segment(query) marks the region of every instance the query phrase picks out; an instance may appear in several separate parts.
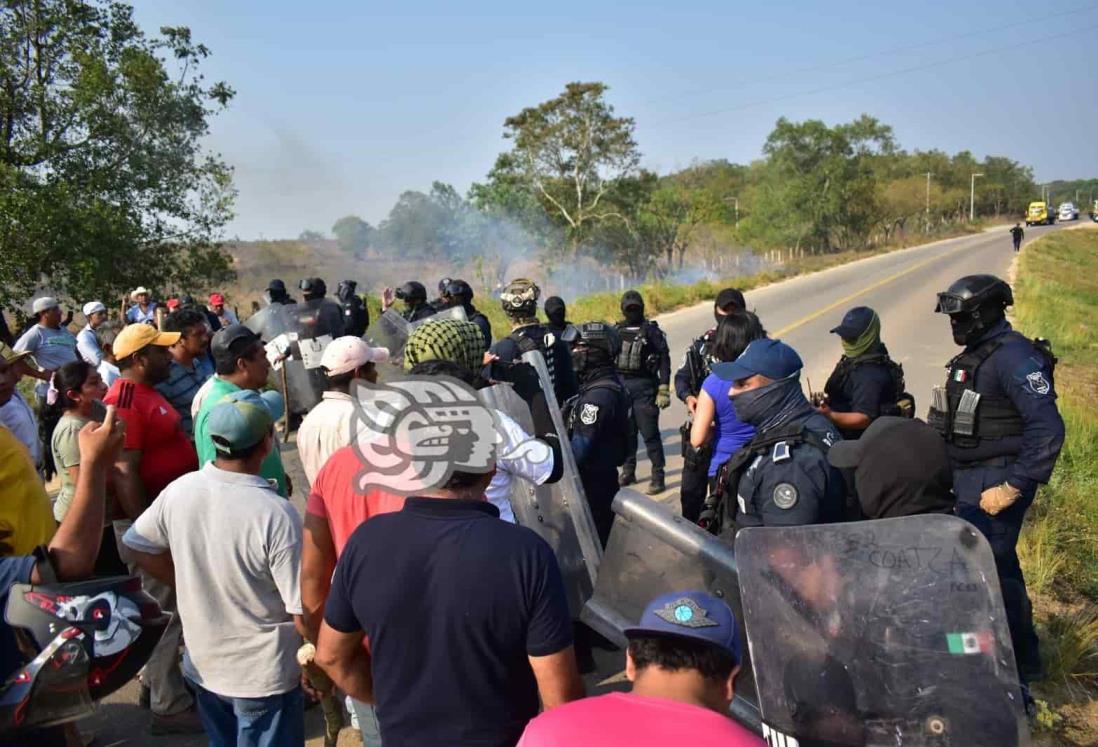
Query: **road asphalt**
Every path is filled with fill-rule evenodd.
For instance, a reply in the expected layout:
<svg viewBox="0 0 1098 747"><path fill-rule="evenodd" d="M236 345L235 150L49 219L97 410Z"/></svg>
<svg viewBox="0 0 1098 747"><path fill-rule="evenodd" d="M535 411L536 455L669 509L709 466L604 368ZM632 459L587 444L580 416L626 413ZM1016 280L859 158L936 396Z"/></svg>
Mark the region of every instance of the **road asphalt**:
<svg viewBox="0 0 1098 747"><path fill-rule="evenodd" d="M932 386L942 382L944 365L958 350L951 340L947 319L933 313L937 293L963 275L989 273L1005 278L1013 255L1008 227L1002 226L974 235L931 243L875 256L813 274L797 277L750 291L746 295L749 308L756 311L771 337L781 338L796 349L805 363L802 384L821 389L842 351L837 337L828 333L850 307L866 305L876 309L882 321L882 338L894 359L903 365L909 392L915 395L919 415L924 418ZM138 708L138 686L133 682L103 702L95 715L81 723L81 731L100 747L156 745L167 747L197 747L208 743L203 735L152 738L147 734L148 712ZM714 323L711 303L704 303L657 317L667 334L672 352L672 369L677 368L689 343ZM685 418L685 406L673 398L672 406L661 413L660 424L667 461L667 490L655 498L677 508L682 463L678 429ZM621 653L595 652L600 671L587 678L589 691L607 689L604 681L622 670ZM303 512L305 480L292 442L284 447L284 462L298 490L292 502ZM306 714L307 745L322 746L323 726L319 708ZM646 489L650 468L642 446L638 447L638 489ZM1051 230L1059 230L1063 226L1027 228L1026 244ZM340 746L360 744L354 731L343 729Z"/></svg>

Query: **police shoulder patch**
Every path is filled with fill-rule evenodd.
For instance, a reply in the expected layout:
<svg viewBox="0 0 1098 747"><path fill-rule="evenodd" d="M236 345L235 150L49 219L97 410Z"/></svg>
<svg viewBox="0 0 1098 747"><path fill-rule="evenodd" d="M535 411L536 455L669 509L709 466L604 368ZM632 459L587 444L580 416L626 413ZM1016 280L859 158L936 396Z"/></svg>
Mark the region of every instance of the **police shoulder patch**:
<svg viewBox="0 0 1098 747"><path fill-rule="evenodd" d="M1042 371L1036 371L1026 375L1026 385L1032 393L1043 396L1049 393L1051 386L1048 380L1044 375Z"/></svg>
<svg viewBox="0 0 1098 747"><path fill-rule="evenodd" d="M600 408L597 404L585 403L581 409L579 417L581 422L586 425L592 425L597 421Z"/></svg>
<svg viewBox="0 0 1098 747"><path fill-rule="evenodd" d="M779 508L785 510L791 509L797 502L798 498L798 492L795 486L790 483L780 483L775 487L772 495L772 499L775 505Z"/></svg>

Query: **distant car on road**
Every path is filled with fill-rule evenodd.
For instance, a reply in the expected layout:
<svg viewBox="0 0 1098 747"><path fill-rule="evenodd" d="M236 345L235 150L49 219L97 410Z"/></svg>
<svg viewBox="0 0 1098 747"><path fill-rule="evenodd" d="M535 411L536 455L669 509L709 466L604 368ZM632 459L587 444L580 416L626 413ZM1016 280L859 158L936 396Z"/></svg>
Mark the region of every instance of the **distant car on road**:
<svg viewBox="0 0 1098 747"><path fill-rule="evenodd" d="M1056 218L1056 214L1047 203L1040 201L1030 203L1025 218L1026 226L1044 224L1051 225L1055 223Z"/></svg>
<svg viewBox="0 0 1098 747"><path fill-rule="evenodd" d="M1077 220L1079 216L1079 212L1072 202L1066 202L1059 205L1058 216L1058 220L1063 221Z"/></svg>

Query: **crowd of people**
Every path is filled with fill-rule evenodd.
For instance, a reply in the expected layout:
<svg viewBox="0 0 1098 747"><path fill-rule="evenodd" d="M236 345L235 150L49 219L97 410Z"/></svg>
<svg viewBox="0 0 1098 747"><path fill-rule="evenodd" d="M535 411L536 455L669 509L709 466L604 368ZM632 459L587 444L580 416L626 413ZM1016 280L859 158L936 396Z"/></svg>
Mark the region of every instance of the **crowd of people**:
<svg viewBox="0 0 1098 747"><path fill-rule="evenodd" d="M201 306L185 295L160 304L139 286L117 321L99 300L83 304L84 325L74 336L56 298L33 300L34 322L9 345L0 341L1 604L13 583L35 581L41 563L51 563L61 580L134 573L171 619L140 675L151 735L205 732L212 745L303 745L305 709L310 701L324 701L330 736L339 730L338 692L367 745L662 744L671 737L703 744L762 745L763 741L726 717L743 653L736 619L725 602L698 589L678 589L653 599L629 637L624 664L633 692L584 699L592 633L573 620L556 556L539 534L518 524L510 502L514 480L545 486L559 481L570 451L601 543L607 544L614 525L613 499L620 487L635 484L638 435L651 460L650 495L665 493L665 460L658 419L674 391L690 413L683 434L682 516L731 542L740 527L829 523L934 512L958 514L984 532L995 555L1022 685L1041 674L1029 604L1015 548L1024 512L1050 474L1063 439L1047 345L1014 332L1005 318L1011 288L992 276L969 276L938 296L962 353L951 362L948 382L934 392L928 423L914 418L914 403L881 338L881 321L871 308L853 308L834 329L844 352L821 397L805 397L800 380L802 359L787 343L771 338L740 292L728 287L714 299L714 326L692 342L674 375L667 338L635 290L622 295L620 321L571 323L560 297L544 299L530 279L514 279L499 295L512 330L496 340L466 281L444 278L434 301L416 280L381 294L384 313L398 302L410 332L400 351L369 344L369 312L353 281L343 281L333 302L321 278L305 278L298 286L323 345L317 370L324 389L298 427L296 445L307 485L292 484L275 427L288 406L271 373L288 354L239 319L219 292ZM411 492L365 483L360 410L398 358L405 375L476 389L506 381L528 406L532 431L497 411L494 455L488 468L474 468L454 455L442 480ZM8 625L1 625L0 646L6 680L24 662ZM267 304L297 307L280 279L267 288ZM548 376L547 388L522 358L540 351ZM64 730L41 729L34 744L64 744ZM33 404L16 390L21 377L35 379ZM553 405L561 409L565 433L554 427ZM304 517L286 500L303 495ZM301 644L310 644L304 675ZM56 495L44 488L56 476Z"/></svg>

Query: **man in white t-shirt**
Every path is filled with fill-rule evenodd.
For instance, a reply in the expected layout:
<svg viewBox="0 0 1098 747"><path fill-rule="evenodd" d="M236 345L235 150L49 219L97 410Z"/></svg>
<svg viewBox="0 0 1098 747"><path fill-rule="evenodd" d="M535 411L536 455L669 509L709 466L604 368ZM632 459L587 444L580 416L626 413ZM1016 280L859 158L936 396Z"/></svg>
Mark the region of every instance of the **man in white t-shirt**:
<svg viewBox="0 0 1098 747"><path fill-rule="evenodd" d="M377 380L376 364L388 361L390 352L385 348L372 348L361 337L343 336L334 340L325 348L321 357L321 366L327 376L328 386L320 401L304 418L298 430L296 442L303 468L310 486L331 454L353 442L352 419L355 408L350 391L356 380L363 380L374 384Z"/></svg>
<svg viewBox="0 0 1098 747"><path fill-rule="evenodd" d="M212 744L304 744L303 695L296 653L301 643L300 559L303 527L296 511L260 473L261 465L273 446L274 417L256 391L242 390L230 394L210 412L206 427L218 454L213 462L170 483L127 532L123 540L144 570L166 582L174 581L186 647L183 669L195 690L199 716Z"/></svg>

